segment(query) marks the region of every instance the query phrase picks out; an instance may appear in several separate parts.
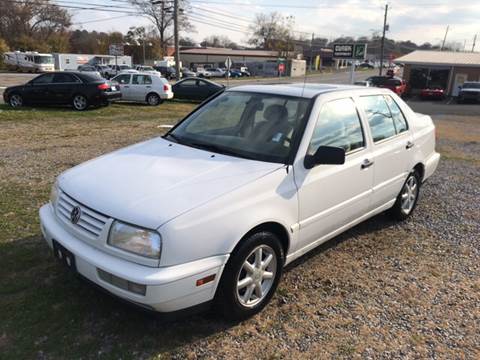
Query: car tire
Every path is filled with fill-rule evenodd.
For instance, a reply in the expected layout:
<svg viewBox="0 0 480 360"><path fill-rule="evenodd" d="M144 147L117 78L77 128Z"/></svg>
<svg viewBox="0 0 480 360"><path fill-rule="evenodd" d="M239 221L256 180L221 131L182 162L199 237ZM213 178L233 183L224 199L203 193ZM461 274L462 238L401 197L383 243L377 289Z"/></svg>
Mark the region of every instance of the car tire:
<svg viewBox="0 0 480 360"><path fill-rule="evenodd" d="M74 109L78 111L82 111L86 110L89 106L89 104L88 100L85 96L81 94L77 94L76 96L75 94L72 100L72 105Z"/></svg>
<svg viewBox="0 0 480 360"><path fill-rule="evenodd" d="M157 106L161 104L162 102L162 101L158 95L154 93L150 93L152 94L148 94L146 100L147 104L151 106Z"/></svg>
<svg viewBox="0 0 480 360"><path fill-rule="evenodd" d="M389 210L389 214L393 219L401 221L405 220L410 217L414 210L417 204L420 192L421 182L421 177L419 173L414 169L408 176L399 194L393 207Z"/></svg>
<svg viewBox="0 0 480 360"><path fill-rule="evenodd" d="M10 95L8 103L13 108L18 108L23 106L24 105L24 101L22 96L20 94L14 93Z"/></svg>
<svg viewBox="0 0 480 360"><path fill-rule="evenodd" d="M216 307L220 309L225 318L236 321L248 318L258 313L268 304L275 292L281 277L284 263L284 252L279 239L275 234L265 231L261 231L248 236L242 241L232 254L223 272L216 296Z"/></svg>

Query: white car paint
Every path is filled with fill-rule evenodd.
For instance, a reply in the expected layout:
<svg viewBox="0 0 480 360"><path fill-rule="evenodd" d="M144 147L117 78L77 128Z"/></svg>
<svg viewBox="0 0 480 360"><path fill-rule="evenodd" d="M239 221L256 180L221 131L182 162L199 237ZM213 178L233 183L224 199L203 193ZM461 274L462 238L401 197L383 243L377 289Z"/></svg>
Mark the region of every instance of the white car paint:
<svg viewBox="0 0 480 360"><path fill-rule="evenodd" d="M118 82L118 86L122 94L122 100L125 101L140 102L145 103L149 94L154 94L158 95L160 99L164 100L171 99L174 97L171 86L167 80L165 79L147 72L140 72L136 71L135 73L121 73L111 80ZM142 79L139 84L138 79ZM128 78L128 82L124 80Z"/></svg>
<svg viewBox="0 0 480 360"><path fill-rule="evenodd" d="M157 138L116 151L75 167L59 176L58 182L60 189L85 207L101 214L107 219L98 239L92 240L75 226L60 218L56 204L45 204L40 211L42 231L49 245L55 239L74 254L77 260L77 271L114 294L127 300L163 312L179 310L212 300L225 265L238 242L257 225L273 222L284 228L288 243L286 265L313 248L362 221L389 208L393 205L408 174L419 163L424 169L423 182L432 175L441 157L435 150L434 124L429 116L414 113L399 97L387 89L326 85L278 85L262 86L239 86L229 90L308 97L313 103L302 139L291 164L268 163L213 153ZM392 96L409 122L408 131L378 143L373 143L365 113L360 108L359 113L366 138L366 146L346 155L345 165L323 165L306 170L304 160L320 111L325 104L336 99L351 98L358 105L359 95L381 95ZM160 232L163 241L160 260L148 259L112 247L107 244L109 228L115 219ZM116 287L99 278L98 268L127 280L148 286L145 297ZM197 280L214 273L215 280L203 286L194 286ZM363 170L361 165L367 158L375 164ZM410 141L414 146L405 148Z"/></svg>

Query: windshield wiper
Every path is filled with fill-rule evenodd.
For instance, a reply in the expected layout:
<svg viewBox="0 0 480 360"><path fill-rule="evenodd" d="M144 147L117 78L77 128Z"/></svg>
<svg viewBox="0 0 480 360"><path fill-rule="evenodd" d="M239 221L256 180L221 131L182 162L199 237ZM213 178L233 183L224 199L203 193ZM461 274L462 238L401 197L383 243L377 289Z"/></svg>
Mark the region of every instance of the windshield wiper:
<svg viewBox="0 0 480 360"><path fill-rule="evenodd" d="M165 137L169 137L175 141L176 143L183 144L180 138L176 135L171 133L167 133L165 136Z"/></svg>
<svg viewBox="0 0 480 360"><path fill-rule="evenodd" d="M225 155L230 155L236 157L244 158L254 160L256 159L253 157L237 153L237 152L218 146L214 144L208 144L195 142L187 143L187 145L188 145L205 150Z"/></svg>

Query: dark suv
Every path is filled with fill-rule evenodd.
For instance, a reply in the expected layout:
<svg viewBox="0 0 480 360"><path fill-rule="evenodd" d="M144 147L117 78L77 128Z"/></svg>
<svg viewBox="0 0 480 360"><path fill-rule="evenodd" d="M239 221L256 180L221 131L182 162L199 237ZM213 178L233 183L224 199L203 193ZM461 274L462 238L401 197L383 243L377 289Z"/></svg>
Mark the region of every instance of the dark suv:
<svg viewBox="0 0 480 360"><path fill-rule="evenodd" d="M170 79L175 79L176 77L176 71L174 67L160 66L154 66L154 69L160 72L165 78Z"/></svg>

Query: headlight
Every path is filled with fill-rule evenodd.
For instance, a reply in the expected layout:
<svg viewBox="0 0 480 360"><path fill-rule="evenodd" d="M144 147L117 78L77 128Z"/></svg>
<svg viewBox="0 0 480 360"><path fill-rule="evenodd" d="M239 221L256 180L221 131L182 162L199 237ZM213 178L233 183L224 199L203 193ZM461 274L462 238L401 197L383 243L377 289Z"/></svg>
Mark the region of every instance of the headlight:
<svg viewBox="0 0 480 360"><path fill-rule="evenodd" d="M108 240L108 244L117 248L131 252L145 257L159 259L161 251L161 236L156 232L128 225L118 221L114 221L111 227Z"/></svg>
<svg viewBox="0 0 480 360"><path fill-rule="evenodd" d="M59 194L59 190L58 181L54 181L56 182L52 185L50 196L50 201L53 207L54 206L55 208L58 198Z"/></svg>

